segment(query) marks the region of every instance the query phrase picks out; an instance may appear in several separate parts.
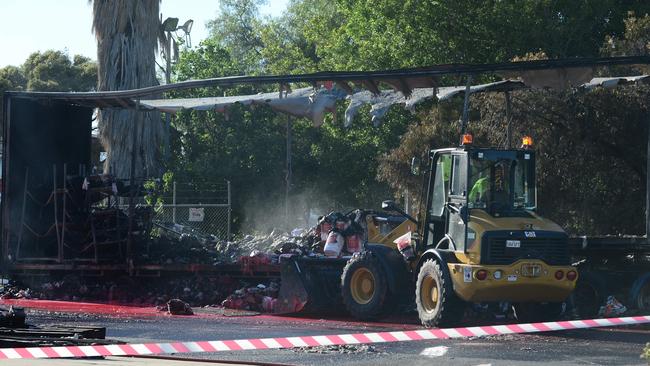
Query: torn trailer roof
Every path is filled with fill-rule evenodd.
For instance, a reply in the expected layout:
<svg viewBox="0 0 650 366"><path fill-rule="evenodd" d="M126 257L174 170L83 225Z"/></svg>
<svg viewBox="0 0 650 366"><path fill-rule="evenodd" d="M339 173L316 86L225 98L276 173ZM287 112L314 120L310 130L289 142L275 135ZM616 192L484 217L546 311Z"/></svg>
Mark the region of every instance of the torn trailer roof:
<svg viewBox="0 0 650 366"><path fill-rule="evenodd" d="M472 93L509 92L532 88L523 81L510 79L478 85L430 88L414 88L408 96L397 90L382 90L377 94L367 90L361 90L348 94L336 86L315 88L311 87L302 88L286 93L275 92L233 96L219 97L185 98L140 100L141 109L149 109L169 113L176 113L183 110L212 111L225 113L230 106L237 103L244 105L266 105L278 112L310 119L315 127L322 125L326 113L334 113L337 101L344 101L349 104L345 112L345 127L349 127L363 105L371 105L370 113L373 124L378 126L389 109L395 105L403 105L407 110L414 112L416 106L425 101L435 99L439 101L445 101L457 96L463 96L467 92ZM580 90L591 90L597 87L611 88L620 85L649 82L650 78L646 75L638 76L595 78L578 86Z"/></svg>
<svg viewBox="0 0 650 366"><path fill-rule="evenodd" d="M542 77L560 79L552 82L553 85L578 86L591 79L595 68L607 66L628 65L650 65L650 56L625 56L605 58L583 58L525 61L490 64L450 64L416 68L370 71L330 71L291 75L247 76L235 76L185 81L176 83L131 90L75 93L71 92L6 92L14 98L26 98L44 100L57 100L79 105L100 108L137 108L136 100L151 99L167 91L221 86L225 87L246 84L260 85L271 84L288 85L294 83L308 83L314 85L320 82L332 82L351 95L354 91L354 86L379 94L381 85L384 84L408 96L413 88L440 87L442 83L441 79L446 76L463 76L490 73L508 76L504 78L520 78L525 81L529 79L528 85L534 85Z"/></svg>

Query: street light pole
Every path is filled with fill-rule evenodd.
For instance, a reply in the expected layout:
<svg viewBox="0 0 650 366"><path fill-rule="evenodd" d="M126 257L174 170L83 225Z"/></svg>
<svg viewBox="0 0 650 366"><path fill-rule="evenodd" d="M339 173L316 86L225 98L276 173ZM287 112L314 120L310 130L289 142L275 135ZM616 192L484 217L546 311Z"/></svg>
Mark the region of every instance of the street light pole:
<svg viewBox="0 0 650 366"><path fill-rule="evenodd" d="M178 26L179 20L178 18L169 17L162 21L162 14L160 16L161 24L160 24L163 36L159 37L159 40L163 50L163 57L165 60L164 74L165 72L165 84L171 84L171 71L173 60L178 58L178 50L176 46L178 44L174 38L173 32L181 30L185 33L185 42L186 46L191 47L190 32L193 24L193 20L187 20L182 26ZM171 115L167 112L165 115L165 124L163 140L163 155L164 161L168 161L170 156L170 135Z"/></svg>

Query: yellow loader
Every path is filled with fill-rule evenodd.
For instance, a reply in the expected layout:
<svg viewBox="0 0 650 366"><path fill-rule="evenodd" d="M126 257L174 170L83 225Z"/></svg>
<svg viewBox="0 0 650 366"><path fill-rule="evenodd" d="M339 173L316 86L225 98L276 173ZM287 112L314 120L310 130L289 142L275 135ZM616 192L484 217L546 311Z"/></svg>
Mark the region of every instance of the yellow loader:
<svg viewBox="0 0 650 366"><path fill-rule="evenodd" d="M525 137L521 149L501 149L476 147L471 144L471 135L464 135L461 147L432 150L427 172L428 180L423 199L425 210L415 218L402 211L391 201L384 201L381 208L401 213L405 219L385 235L373 235L374 225L368 225L368 237L362 252L348 259L305 259L292 262L293 274L298 274L306 288L304 298L313 304L336 310L341 302L351 315L360 319L373 319L389 314L397 304L414 301L422 324L426 326L452 326L460 321L468 303L497 302L511 302L519 321L541 321L555 319L560 315L563 301L572 293L578 276L576 268L571 266L567 243L568 237L561 227L536 213L535 153L532 149L532 139ZM399 250L396 241L402 244Z"/></svg>

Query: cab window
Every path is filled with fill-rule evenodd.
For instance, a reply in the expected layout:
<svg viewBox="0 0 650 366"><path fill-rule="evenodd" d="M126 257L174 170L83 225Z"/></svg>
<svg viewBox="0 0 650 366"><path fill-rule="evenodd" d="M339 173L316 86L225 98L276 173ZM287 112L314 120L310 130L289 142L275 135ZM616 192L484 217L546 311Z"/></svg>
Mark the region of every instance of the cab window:
<svg viewBox="0 0 650 366"><path fill-rule="evenodd" d="M449 189L449 184L451 173L451 155L448 154L442 155L438 158L435 171L435 175L433 185L433 193L431 209L431 216L439 217L444 214L444 209L447 198L447 193Z"/></svg>
<svg viewBox="0 0 650 366"><path fill-rule="evenodd" d="M467 160L465 155L454 155L453 158L452 181L451 187L450 194L456 196L465 196L467 191Z"/></svg>

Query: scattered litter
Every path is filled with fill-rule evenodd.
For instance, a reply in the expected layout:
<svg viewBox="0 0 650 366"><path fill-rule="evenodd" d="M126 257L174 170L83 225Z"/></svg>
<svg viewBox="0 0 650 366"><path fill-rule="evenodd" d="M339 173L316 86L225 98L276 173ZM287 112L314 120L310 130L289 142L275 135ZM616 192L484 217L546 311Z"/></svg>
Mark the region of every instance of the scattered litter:
<svg viewBox="0 0 650 366"><path fill-rule="evenodd" d="M371 345L332 345L328 346L300 347L295 348L291 348L291 351L298 353L308 353L329 354L333 353L344 354L375 353L379 353L375 347Z"/></svg>
<svg viewBox="0 0 650 366"><path fill-rule="evenodd" d="M608 296L605 305L601 306L598 313L598 317L616 317L622 315L627 311L627 307L620 302L613 296Z"/></svg>
<svg viewBox="0 0 650 366"><path fill-rule="evenodd" d="M273 312L275 308L279 291L279 285L275 282L270 282L268 286L263 284L258 284L257 286L238 289L232 294L227 297L221 304L224 308L240 310L245 310L269 313Z"/></svg>
<svg viewBox="0 0 650 366"><path fill-rule="evenodd" d="M433 358L434 357L440 357L445 355L448 351L448 347L444 346L437 346L439 347L434 347L426 348L419 354L422 356Z"/></svg>
<svg viewBox="0 0 650 366"><path fill-rule="evenodd" d="M3 279L3 283L0 289L0 299L31 299L32 297L31 290L28 288L24 288L18 285L12 281L4 281Z"/></svg>

